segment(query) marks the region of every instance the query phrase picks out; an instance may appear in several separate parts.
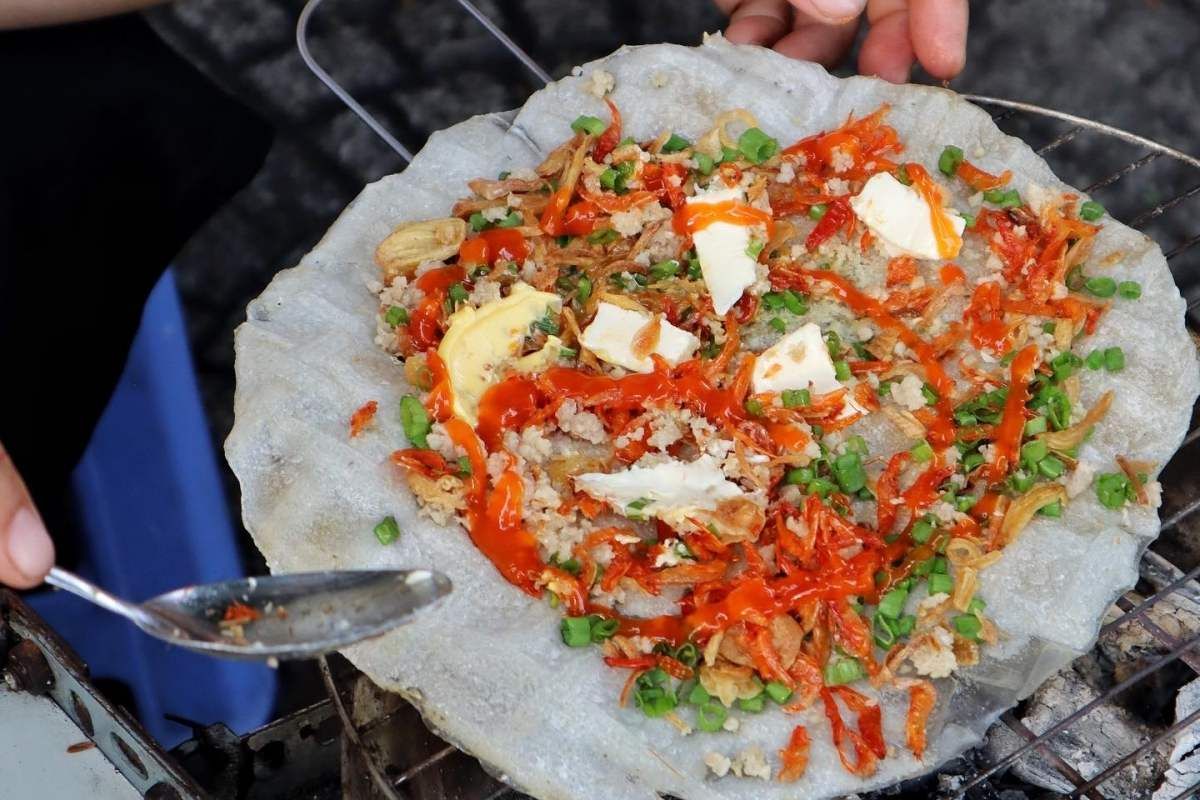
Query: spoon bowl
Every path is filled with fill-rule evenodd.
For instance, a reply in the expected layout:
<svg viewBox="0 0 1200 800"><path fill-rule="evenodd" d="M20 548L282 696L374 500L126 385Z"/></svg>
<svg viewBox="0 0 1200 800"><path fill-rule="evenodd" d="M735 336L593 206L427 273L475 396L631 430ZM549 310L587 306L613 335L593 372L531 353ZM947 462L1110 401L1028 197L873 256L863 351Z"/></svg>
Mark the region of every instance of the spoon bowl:
<svg viewBox="0 0 1200 800"><path fill-rule="evenodd" d="M246 578L178 589L137 605L123 601L65 571L55 568L46 581L129 618L146 633L181 647L217 656L251 660L311 658L387 632L408 620L416 611L433 605L452 590L449 579L441 573L425 570L387 570L316 572Z"/></svg>

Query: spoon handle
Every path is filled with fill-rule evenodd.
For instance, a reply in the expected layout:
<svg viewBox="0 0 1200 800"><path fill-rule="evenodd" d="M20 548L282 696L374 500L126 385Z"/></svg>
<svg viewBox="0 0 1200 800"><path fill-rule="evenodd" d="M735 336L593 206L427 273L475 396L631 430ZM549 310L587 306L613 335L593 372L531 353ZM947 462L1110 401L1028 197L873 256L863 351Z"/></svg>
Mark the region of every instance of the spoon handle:
<svg viewBox="0 0 1200 800"><path fill-rule="evenodd" d="M68 571L54 566L45 579L46 583L71 593L107 610L135 621L139 622L143 616L141 609L107 592L99 587Z"/></svg>

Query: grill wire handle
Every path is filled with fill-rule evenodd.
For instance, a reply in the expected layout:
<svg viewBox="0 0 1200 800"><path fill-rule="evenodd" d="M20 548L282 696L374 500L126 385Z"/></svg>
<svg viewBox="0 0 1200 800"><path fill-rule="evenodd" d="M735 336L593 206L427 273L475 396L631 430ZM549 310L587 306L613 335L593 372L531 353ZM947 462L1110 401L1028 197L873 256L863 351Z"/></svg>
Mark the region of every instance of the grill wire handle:
<svg viewBox="0 0 1200 800"><path fill-rule="evenodd" d="M1136 605L1127 601L1123 615L1103 626L1104 633L1130 622L1140 621L1153 636L1170 649L1165 655L1099 695L1040 734L1034 734L1009 711L1000 719L1027 741L1005 757L971 777L954 794L961 797L1035 749L1044 755L1074 787L1069 796L1102 799L1096 787L1154 746L1200 719L1200 710L1193 712L1087 780L1051 748L1049 740L1106 702L1172 661L1180 660L1191 665L1197 663L1191 651L1200 641L1200 635L1181 641L1165 635L1161 628L1143 617L1148 609L1189 582L1194 587L1200 572L1200 565ZM1200 158L1150 139L1101 122L1033 104L982 95L962 94L964 98L979 105L1001 108L992 118L998 122L1019 112L1070 123L1072 127L1036 151L1039 157L1075 139L1083 130L1109 136L1146 150L1146 154L1085 188L1089 194L1110 184L1165 155L1200 172ZM305 64L322 83L408 164L414 154L400 142L313 58L308 43L308 28L312 15L324 0L307 0L298 19L296 30L297 47ZM552 76L470 0L454 0L543 84L552 82ZM449 746L390 782L370 757L372 777L377 786L391 797L397 797L388 783L397 787L420 771L435 764L455 750ZM1131 227L1138 227L1200 192L1200 184L1140 214L1131 221ZM328 665L321 659L322 675L345 726L358 738L341 700ZM1160 533L1174 526L1200 508L1199 497L1169 517L1160 527ZM1198 233L1164 254L1169 261L1200 242ZM1199 781L1171 799L1184 800L1200 791ZM1187 435L1184 446L1200 437L1200 427ZM1200 298L1188 303L1189 309L1200 303ZM507 789L489 799L512 793Z"/></svg>

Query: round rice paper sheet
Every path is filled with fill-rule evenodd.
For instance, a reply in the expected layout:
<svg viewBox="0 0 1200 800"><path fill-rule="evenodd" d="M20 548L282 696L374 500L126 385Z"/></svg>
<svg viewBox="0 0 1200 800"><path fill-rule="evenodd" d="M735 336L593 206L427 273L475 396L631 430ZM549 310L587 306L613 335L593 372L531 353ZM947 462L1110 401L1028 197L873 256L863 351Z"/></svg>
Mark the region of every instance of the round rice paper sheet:
<svg viewBox="0 0 1200 800"><path fill-rule="evenodd" d="M826 798L880 787L927 772L977 743L998 715L1092 645L1105 609L1136 581L1139 555L1157 533L1160 521L1152 509L1106 510L1090 490L1073 499L1060 519L1038 517L982 576L980 593L1003 636L978 664L936 682L939 695L923 762L902 747L907 693L883 691L885 735L895 747L873 776L862 780L842 769L819 704L802 714L766 713L744 718L738 733L682 735L669 724L616 704L626 673L606 667L594 649L566 649L559 638L557 611L509 586L458 526L440 527L417 513L414 498L389 465L388 455L405 441L394 407L409 388L397 363L376 346L375 247L399 222L445 216L470 179L535 166L569 135L569 123L579 114L607 115L602 102L587 90L592 71L602 69L616 77L614 94L628 134L645 141L669 129L695 139L724 111L745 106L768 133L786 143L891 104L887 122L901 134L907 159L932 165L946 143L956 143L985 171L1013 170L1013 187L1069 191L1024 142L1000 132L986 113L948 90L862 78L836 79L817 66L711 37L699 48L663 45L624 48L535 93L519 111L476 117L433 135L406 171L369 185L297 267L281 272L248 308L248 319L236 332L236 423L226 445L227 458L241 483L244 522L274 572L335 569L433 567L451 576L455 591L439 607L392 634L348 649L346 656L377 683L412 700L432 727L518 788L544 800L593 797L650 800L659 792L685 798ZM1145 236L1106 217L1091 258L1120 254L1109 275L1142 283L1141 300L1115 303L1084 347L1123 346L1128 366L1120 373L1090 373L1083 382L1081 404L1088 408L1108 388L1116 399L1080 457L1106 465L1119 453L1164 464L1183 438L1200 384L1194 349L1184 325L1185 306L1159 248ZM707 774L704 756L715 751L729 757L757 744L777 772L777 753L796 724L807 725L812 742L808 772L796 784ZM350 412L370 398L381 402L374 435L348 440L346 422ZM374 524L390 513L400 522L401 539L385 548L370 534Z"/></svg>

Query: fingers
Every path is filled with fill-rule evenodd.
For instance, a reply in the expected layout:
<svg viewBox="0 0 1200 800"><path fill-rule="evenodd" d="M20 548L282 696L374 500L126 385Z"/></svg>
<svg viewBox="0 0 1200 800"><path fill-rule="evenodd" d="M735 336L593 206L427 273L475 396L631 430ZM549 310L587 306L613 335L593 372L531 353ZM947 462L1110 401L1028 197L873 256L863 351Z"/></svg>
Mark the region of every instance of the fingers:
<svg viewBox="0 0 1200 800"><path fill-rule="evenodd" d="M969 9L967 0L910 0L909 19L911 42L917 58L925 69L934 77L948 79L957 75L965 66Z"/></svg>
<svg viewBox="0 0 1200 800"><path fill-rule="evenodd" d="M907 0L870 0L867 11L870 27L859 54L859 73L866 75L874 75L894 83L903 83L908 80L914 59L914 52L910 37L910 20Z"/></svg>
<svg viewBox="0 0 1200 800"><path fill-rule="evenodd" d="M17 470L0 444L0 582L16 588L30 588L40 584L54 562L54 546Z"/></svg>
<svg viewBox="0 0 1200 800"><path fill-rule="evenodd" d="M775 43L774 49L788 57L816 62L831 68L839 62L852 44L859 25L859 19L855 17L844 23L830 24L798 20L794 30L784 36Z"/></svg>
<svg viewBox="0 0 1200 800"><path fill-rule="evenodd" d="M790 0L798 14L812 21L828 25L841 25L856 20L867 6L867 0Z"/></svg>
<svg viewBox="0 0 1200 800"><path fill-rule="evenodd" d="M718 0L718 5L722 10L730 14L730 21L725 33L726 38L732 43L771 46L792 27L792 10L786 0L742 0L738 3L727 0Z"/></svg>

